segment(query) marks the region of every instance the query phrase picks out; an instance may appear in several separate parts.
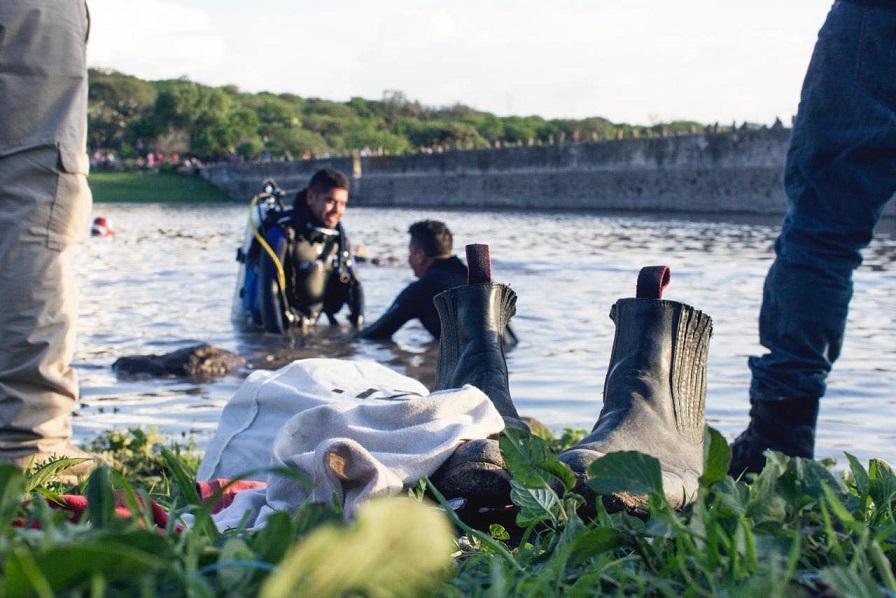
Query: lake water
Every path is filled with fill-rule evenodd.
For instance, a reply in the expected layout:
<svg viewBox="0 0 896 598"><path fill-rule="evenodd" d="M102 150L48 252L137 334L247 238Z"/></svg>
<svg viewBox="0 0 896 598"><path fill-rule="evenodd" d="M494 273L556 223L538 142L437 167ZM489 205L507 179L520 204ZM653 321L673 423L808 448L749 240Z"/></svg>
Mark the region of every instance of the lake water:
<svg viewBox="0 0 896 598"><path fill-rule="evenodd" d="M495 280L510 283L519 295L515 329L522 342L508 355L512 394L521 414L537 417L557 431L566 426L591 427L600 409L601 391L614 334L608 311L617 298L632 296L639 267L667 263L673 278L665 297L694 305L712 316L714 323L708 374L707 420L731 439L747 424L748 355L761 353L756 325L763 283L780 218L713 219L704 215L608 215L559 212L472 212L367 208L349 210L344 221L354 243L361 243L390 265L361 264L369 320L378 316L413 275L405 264L408 225L424 217L444 220L454 232L457 249L471 242L491 244ZM395 344L348 340L349 334L323 326L310 336L287 339L235 331L229 320L236 270L235 251L242 238L247 210L244 206L101 204L94 211L113 220L115 238L87 240L76 263L82 284L78 347L75 366L80 376L83 400L74 420L76 437L86 439L106 428L155 427L170 435L194 435L201 445L211 437L221 409L241 382L236 376L202 384L178 380L118 381L109 367L117 357L142 353L163 353L201 340L249 356L258 367L293 358L320 356L376 360L431 385L435 360L434 344L417 322L397 334ZM822 405L817 454L843 460L845 450L865 459L876 455L896 463L896 267L896 234L891 223L883 224L856 277L856 290L843 354L829 380L829 392Z"/></svg>

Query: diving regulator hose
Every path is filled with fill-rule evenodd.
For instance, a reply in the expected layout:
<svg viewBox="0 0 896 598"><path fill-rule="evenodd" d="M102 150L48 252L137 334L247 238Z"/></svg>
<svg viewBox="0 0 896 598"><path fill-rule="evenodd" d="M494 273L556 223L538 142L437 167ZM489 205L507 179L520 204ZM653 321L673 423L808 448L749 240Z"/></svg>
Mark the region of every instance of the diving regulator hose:
<svg viewBox="0 0 896 598"><path fill-rule="evenodd" d="M281 262L275 252L260 233L253 220L253 211L259 200L271 197L271 193L263 192L256 195L250 200L249 209L250 214L249 223L252 228L254 236L262 247L271 258L275 266L277 272L278 280L281 289L285 290L286 286L286 281L285 272Z"/></svg>

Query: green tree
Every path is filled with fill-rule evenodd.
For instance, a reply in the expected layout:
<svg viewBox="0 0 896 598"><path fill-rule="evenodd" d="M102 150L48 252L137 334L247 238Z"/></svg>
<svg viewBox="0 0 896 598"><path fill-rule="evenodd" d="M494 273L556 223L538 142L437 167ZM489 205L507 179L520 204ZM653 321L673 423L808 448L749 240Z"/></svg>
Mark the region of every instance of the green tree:
<svg viewBox="0 0 896 598"><path fill-rule="evenodd" d="M131 76L112 71L91 69L90 74L88 122L88 143L91 148L116 148L128 141L129 126L151 108L155 101L157 93L155 87L150 83Z"/></svg>
<svg viewBox="0 0 896 598"><path fill-rule="evenodd" d="M689 121L676 121L643 126L612 122L602 117L546 120L537 116L498 116L458 103L443 107L431 107L410 99L402 91L386 90L378 101L355 97L345 103L316 98L303 98L294 94L244 93L235 86L212 87L181 79L150 82L116 72L91 69L89 100L89 146L113 149L130 156L140 140L147 147L167 152L187 150L204 159L217 159L236 151L249 159L266 150L277 156L287 153L297 157L309 150L315 152L382 148L392 153L408 152L422 147L441 146L452 148L486 147L497 142L508 143L588 141L635 135L688 133L702 130L702 124Z"/></svg>

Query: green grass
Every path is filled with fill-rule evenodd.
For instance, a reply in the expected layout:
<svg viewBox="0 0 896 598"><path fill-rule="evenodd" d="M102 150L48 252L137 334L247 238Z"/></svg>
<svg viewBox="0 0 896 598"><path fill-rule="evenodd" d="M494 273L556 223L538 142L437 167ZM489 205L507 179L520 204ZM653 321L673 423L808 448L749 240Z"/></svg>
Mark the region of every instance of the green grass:
<svg viewBox="0 0 896 598"><path fill-rule="evenodd" d="M167 173L124 172L120 173L104 172L94 172L89 175L88 180L95 202L189 202L215 202L228 200L227 195L200 177L178 175Z"/></svg>
<svg viewBox="0 0 896 598"><path fill-rule="evenodd" d="M403 496L369 501L353 522L344 523L338 509L316 504L274 515L263 530L217 532L192 486L199 455L188 446L162 445L156 436L132 429L129 433L107 433L89 447L110 462L78 489L91 500L87 520L75 525L45 505L58 493L71 491L55 481L53 465L24 475L12 466L0 466L0 595L289 596L590 596L603 595L694 596L896 596L893 562L896 552L896 475L886 463L874 459L866 466L847 455L849 471L837 476L819 462L772 454L764 471L749 483L726 476L731 451L721 434L709 429L706 434L705 468L696 502L682 511L673 510L663 496L658 461L637 453L614 453L601 458L589 470L589 486L645 496L641 511L608 513L601 500L594 501L593 516L580 517L584 497L574 493L572 473L556 459L556 452L577 440L574 432L555 440L506 432L499 442L513 480L512 500L519 508L514 531L492 523L488 533L473 530L454 516L432 507L428 495L442 502L437 490L424 484ZM151 497L175 514L192 513L196 523L186 531L153 529L144 506ZM115 491L134 513L130 519L113 515Z"/></svg>

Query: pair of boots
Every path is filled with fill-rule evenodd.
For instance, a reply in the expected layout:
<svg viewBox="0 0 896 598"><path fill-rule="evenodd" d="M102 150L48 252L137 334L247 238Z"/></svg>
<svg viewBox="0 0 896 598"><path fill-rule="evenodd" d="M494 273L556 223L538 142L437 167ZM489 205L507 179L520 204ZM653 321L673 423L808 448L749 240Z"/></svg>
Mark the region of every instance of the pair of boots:
<svg viewBox="0 0 896 598"><path fill-rule="evenodd" d="M662 290L670 278L667 267L642 269L636 298L618 300L609 313L617 327L603 395L603 407L592 432L575 446L559 456L574 471L580 481L577 492L591 494L584 482L588 466L599 457L615 451L638 451L655 457L661 462L664 492L672 505L682 507L695 497L702 468L707 354L712 322L708 315L685 304L661 299ZM509 427L525 428L510 398L502 340L503 330L515 310L515 293L506 285L491 282L487 246L467 246L470 284L441 293L434 299L442 324L437 371L437 390L471 383L487 394ZM495 440L481 440L464 443L432 479L448 498L463 496L488 504L507 496L509 477L501 470L503 462ZM604 498L634 508L640 498L618 495Z"/></svg>

